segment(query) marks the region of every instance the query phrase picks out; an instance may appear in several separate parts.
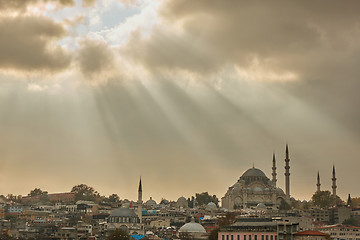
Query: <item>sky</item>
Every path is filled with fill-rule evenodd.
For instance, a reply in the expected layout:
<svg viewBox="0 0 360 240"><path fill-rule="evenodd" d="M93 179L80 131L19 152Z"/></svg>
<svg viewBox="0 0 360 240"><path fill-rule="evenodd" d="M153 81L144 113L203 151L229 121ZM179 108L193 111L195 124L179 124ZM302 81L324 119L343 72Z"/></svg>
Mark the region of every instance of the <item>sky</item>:
<svg viewBox="0 0 360 240"><path fill-rule="evenodd" d="M354 197L359 196L358 187L355 183L360 181L358 160L360 155L360 93L360 66L360 29L359 0L286 1L204 0L0 0L0 194L27 195L34 187L53 193L70 191L73 186L83 183L93 187L103 195L117 194L123 199L136 199L138 180L142 178L144 200L152 197L158 202L162 197L173 201L182 196L189 197L201 191L223 197L228 187L234 184L244 171L254 166L261 169L271 178L272 154L276 153L278 180L278 186L284 188L285 144L289 143L291 194L296 199L309 200L316 189L316 174L320 172L322 190L331 190L331 171L335 164L339 197L345 199L349 193Z"/></svg>

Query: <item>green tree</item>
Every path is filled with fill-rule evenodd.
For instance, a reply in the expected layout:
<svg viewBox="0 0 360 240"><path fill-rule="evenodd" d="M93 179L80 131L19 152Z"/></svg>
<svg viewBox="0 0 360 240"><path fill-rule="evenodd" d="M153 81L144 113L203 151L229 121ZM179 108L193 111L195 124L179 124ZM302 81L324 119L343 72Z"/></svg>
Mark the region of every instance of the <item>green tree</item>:
<svg viewBox="0 0 360 240"><path fill-rule="evenodd" d="M212 196L207 193L209 192L204 192L202 193L196 193L196 202L200 205L206 205L211 202L215 203L218 207L218 203L219 201L215 194Z"/></svg>
<svg viewBox="0 0 360 240"><path fill-rule="evenodd" d="M34 190L31 190L29 194L27 195L31 197L38 196L47 195L48 193L47 191L43 191L39 188L35 188Z"/></svg>
<svg viewBox="0 0 360 240"><path fill-rule="evenodd" d="M334 200L330 191L318 191L314 193L312 197L312 201L315 206L322 208L328 208L334 204Z"/></svg>
<svg viewBox="0 0 360 240"><path fill-rule="evenodd" d="M225 216L225 217L219 219L218 224L218 226L210 232L209 237L208 235L208 240L216 240L218 239L218 235L219 229L223 226L229 225L235 222L236 221L236 217L235 213L231 212L227 212Z"/></svg>
<svg viewBox="0 0 360 240"><path fill-rule="evenodd" d="M108 200L109 198L109 202L115 202L115 203L120 201L120 197L116 194L111 194L113 195L109 195Z"/></svg>
<svg viewBox="0 0 360 240"><path fill-rule="evenodd" d="M74 186L71 191L75 193L75 199L76 201L81 200L94 201L99 194L94 190L94 188L89 186L85 184L80 184L75 186Z"/></svg>
<svg viewBox="0 0 360 240"><path fill-rule="evenodd" d="M113 231L112 231L108 237L105 239L110 240L129 240L130 238L129 234L125 231L121 229L117 229Z"/></svg>

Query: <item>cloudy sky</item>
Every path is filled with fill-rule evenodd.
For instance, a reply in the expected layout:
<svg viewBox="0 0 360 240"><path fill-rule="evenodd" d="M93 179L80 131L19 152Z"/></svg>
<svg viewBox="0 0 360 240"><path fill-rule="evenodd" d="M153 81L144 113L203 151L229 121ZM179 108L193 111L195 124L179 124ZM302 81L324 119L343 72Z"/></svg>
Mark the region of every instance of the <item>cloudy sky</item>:
<svg viewBox="0 0 360 240"><path fill-rule="evenodd" d="M102 194L118 193L121 198L135 199L139 175L143 178L144 197L175 199L205 191L222 197L228 188L252 165L261 169L270 177L273 151L277 155L278 185L284 187L284 158L285 144L289 142L291 162L291 195L298 199L310 199L315 190L316 173L319 169L323 190L330 189L332 164L336 166L338 182L338 194L344 199L348 193L358 197L359 168L360 146L360 93L360 29L359 0L350 0L345 2L332 0L304 1L179 0L0 0L0 194L26 194L36 187L52 192L68 191L76 184L84 183L92 186Z"/></svg>

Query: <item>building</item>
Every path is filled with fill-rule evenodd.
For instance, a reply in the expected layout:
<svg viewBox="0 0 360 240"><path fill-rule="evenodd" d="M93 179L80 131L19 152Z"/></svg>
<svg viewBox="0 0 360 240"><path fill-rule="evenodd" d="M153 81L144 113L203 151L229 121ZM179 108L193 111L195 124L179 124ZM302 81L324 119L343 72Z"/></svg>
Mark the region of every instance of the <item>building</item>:
<svg viewBox="0 0 360 240"><path fill-rule="evenodd" d="M303 231L294 234L294 240L328 240L330 239L330 235L322 232L316 231Z"/></svg>
<svg viewBox="0 0 360 240"><path fill-rule="evenodd" d="M131 235L143 235L145 231L144 229L144 225L142 221L142 184L140 179L138 191L137 215L134 210L126 207L121 207L116 209L112 211L109 217L107 218L105 228L108 232L116 229L122 229L126 231Z"/></svg>
<svg viewBox="0 0 360 240"><path fill-rule="evenodd" d="M289 161L290 161L288 147L286 144L285 173L286 193L280 188L276 188L276 167L275 154L273 155L272 180L269 179L262 170L254 167L246 170L234 185L229 188L222 200L222 207L230 210L242 208L256 207L260 203L264 204L267 208L278 209L282 201L290 201L290 187L289 168L290 170Z"/></svg>
<svg viewBox="0 0 360 240"><path fill-rule="evenodd" d="M337 224L338 225L333 225L321 227L317 229L318 231L329 234L331 239L338 240L360 240L360 228L358 227L351 226L347 225Z"/></svg>
<svg viewBox="0 0 360 240"><path fill-rule="evenodd" d="M277 222L272 222L271 219L241 219L230 225L221 227L218 234L218 239L221 240L278 240L277 226Z"/></svg>

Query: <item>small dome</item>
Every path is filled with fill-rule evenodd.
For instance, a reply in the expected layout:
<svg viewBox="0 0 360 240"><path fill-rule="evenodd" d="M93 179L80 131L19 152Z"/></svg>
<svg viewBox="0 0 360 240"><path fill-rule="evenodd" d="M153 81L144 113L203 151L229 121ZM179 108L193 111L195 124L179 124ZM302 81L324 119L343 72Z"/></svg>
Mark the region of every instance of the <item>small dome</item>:
<svg viewBox="0 0 360 240"><path fill-rule="evenodd" d="M206 210L213 210L217 209L217 207L215 203L211 202L209 202L206 207Z"/></svg>
<svg viewBox="0 0 360 240"><path fill-rule="evenodd" d="M280 194L284 194L284 191L280 188L276 188L276 193Z"/></svg>
<svg viewBox="0 0 360 240"><path fill-rule="evenodd" d="M206 231L204 227L200 224L193 221L195 220L193 218L192 221L183 225L179 230L179 232L194 233L206 233Z"/></svg>
<svg viewBox="0 0 360 240"><path fill-rule="evenodd" d="M137 217L137 216L134 211L133 209L125 208L119 207L121 208L118 208L112 211L113 212L109 215L112 217Z"/></svg>
<svg viewBox="0 0 360 240"><path fill-rule="evenodd" d="M179 197L177 201L178 202L182 202L187 201L185 197Z"/></svg>
<svg viewBox="0 0 360 240"><path fill-rule="evenodd" d="M151 200L146 201L145 204L147 206L151 206L152 207L157 205L156 201L153 200L151 196L150 199Z"/></svg>
<svg viewBox="0 0 360 240"><path fill-rule="evenodd" d="M256 207L256 209L266 209L266 205L263 203L259 203Z"/></svg>
<svg viewBox="0 0 360 240"><path fill-rule="evenodd" d="M256 187L252 190L255 192L262 192L262 189L260 187Z"/></svg>
<svg viewBox="0 0 360 240"><path fill-rule="evenodd" d="M179 207L186 208L188 207L188 203L185 197L180 197L177 201L177 206Z"/></svg>
<svg viewBox="0 0 360 240"><path fill-rule="evenodd" d="M263 177L267 178L263 171L262 171L259 169L252 167L254 168L251 168L247 170L242 174L241 178L248 177Z"/></svg>

